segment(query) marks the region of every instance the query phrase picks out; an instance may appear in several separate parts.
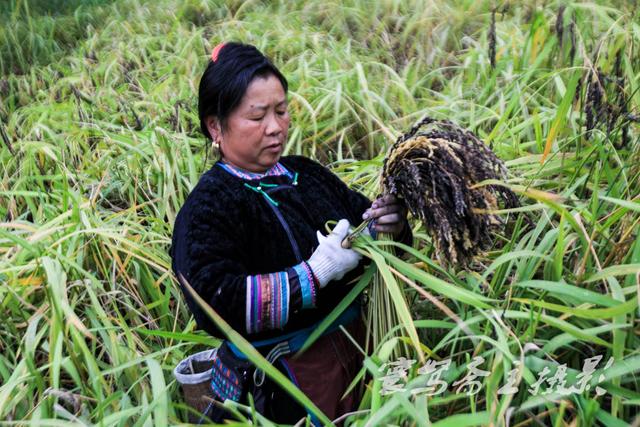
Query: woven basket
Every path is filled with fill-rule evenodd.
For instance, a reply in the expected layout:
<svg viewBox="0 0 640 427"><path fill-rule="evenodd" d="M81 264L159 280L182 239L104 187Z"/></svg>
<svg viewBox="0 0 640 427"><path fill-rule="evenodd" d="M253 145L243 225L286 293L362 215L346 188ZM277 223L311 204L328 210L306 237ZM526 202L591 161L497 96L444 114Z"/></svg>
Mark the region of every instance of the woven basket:
<svg viewBox="0 0 640 427"><path fill-rule="evenodd" d="M174 370L174 376L181 385L185 401L188 405L197 410L200 415L190 414L188 419L192 423L200 423L204 416L209 416L210 410L213 405L211 402L214 397L211 388L212 363L218 348L214 348L190 355L178 363Z"/></svg>

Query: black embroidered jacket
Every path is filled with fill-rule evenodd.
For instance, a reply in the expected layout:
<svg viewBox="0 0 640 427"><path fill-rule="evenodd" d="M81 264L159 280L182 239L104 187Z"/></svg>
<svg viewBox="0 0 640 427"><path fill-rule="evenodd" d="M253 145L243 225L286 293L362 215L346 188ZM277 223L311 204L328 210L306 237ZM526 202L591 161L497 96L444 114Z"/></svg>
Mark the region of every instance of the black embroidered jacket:
<svg viewBox="0 0 640 427"><path fill-rule="evenodd" d="M318 244L315 230L325 233L325 221L346 218L354 226L360 224L362 215L371 203L364 195L350 189L335 175L319 163L301 156L284 156L279 161L295 178L285 175L267 176L261 179L243 179L231 174L217 163L203 175L179 212L174 227L171 254L174 273L181 273L201 297L237 331L252 341L270 338L311 325L326 316L349 291L363 270L365 261L339 281L330 282L325 288L319 289L306 262ZM183 287L186 300L199 326L214 336L224 337ZM410 245L413 240L408 226L401 240Z"/></svg>

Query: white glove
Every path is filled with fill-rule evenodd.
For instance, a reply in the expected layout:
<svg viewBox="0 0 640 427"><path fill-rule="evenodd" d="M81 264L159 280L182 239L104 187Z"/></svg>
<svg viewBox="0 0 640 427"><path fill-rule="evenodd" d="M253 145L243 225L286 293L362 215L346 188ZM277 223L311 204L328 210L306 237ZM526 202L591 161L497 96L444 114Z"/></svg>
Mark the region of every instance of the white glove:
<svg viewBox="0 0 640 427"><path fill-rule="evenodd" d="M318 280L320 288L325 287L331 280L339 280L348 272L357 266L362 255L352 249L344 249L341 245L342 240L348 235L350 225L347 219L341 219L337 224L333 230L328 236L323 236L318 230L317 234L319 245L313 253L307 262Z"/></svg>

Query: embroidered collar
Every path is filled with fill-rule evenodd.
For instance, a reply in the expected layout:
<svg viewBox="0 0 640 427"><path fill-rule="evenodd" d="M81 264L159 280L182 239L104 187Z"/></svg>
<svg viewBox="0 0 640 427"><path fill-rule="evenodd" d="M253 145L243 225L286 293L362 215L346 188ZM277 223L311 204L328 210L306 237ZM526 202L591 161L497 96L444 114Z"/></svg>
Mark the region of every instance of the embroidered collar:
<svg viewBox="0 0 640 427"><path fill-rule="evenodd" d="M290 185L294 186L294 187L298 185L298 172L294 173L290 171L279 162L263 174L250 172L219 160L216 164L232 175L247 180L258 180L257 187L246 182L243 184L247 188L262 195L268 202L277 207L279 203L272 198L264 188L268 189L281 186L281 184L267 183L260 181L262 178L270 176L288 176L291 180Z"/></svg>
<svg viewBox="0 0 640 427"><path fill-rule="evenodd" d="M250 180L261 179L268 176L277 176L286 175L293 179L293 174L287 169L279 162L271 168L264 173L259 173L251 172L221 161L216 163L231 174L237 177L244 179Z"/></svg>

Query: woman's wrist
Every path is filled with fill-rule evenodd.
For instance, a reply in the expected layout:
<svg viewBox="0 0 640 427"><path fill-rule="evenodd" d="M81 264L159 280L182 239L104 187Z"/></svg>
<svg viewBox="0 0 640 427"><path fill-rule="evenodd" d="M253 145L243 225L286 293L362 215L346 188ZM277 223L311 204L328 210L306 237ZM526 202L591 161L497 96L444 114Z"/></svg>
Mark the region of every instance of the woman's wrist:
<svg viewBox="0 0 640 427"><path fill-rule="evenodd" d="M334 274L335 267L331 261L328 257L318 256L322 254L317 255L312 257L306 261L309 266L313 276L316 280L319 288L324 288L332 278Z"/></svg>

